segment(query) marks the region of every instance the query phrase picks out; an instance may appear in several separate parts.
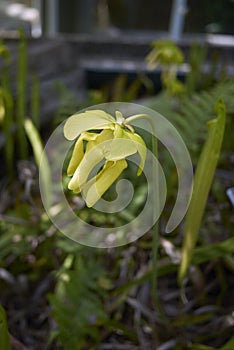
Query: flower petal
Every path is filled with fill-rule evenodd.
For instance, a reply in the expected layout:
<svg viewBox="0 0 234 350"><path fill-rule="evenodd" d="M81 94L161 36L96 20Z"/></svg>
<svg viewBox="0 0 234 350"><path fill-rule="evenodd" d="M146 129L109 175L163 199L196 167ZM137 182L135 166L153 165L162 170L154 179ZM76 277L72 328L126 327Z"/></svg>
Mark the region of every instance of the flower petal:
<svg viewBox="0 0 234 350"><path fill-rule="evenodd" d="M125 119L120 111L117 111L115 112L116 116L116 122L121 125L125 122Z"/></svg>
<svg viewBox="0 0 234 350"><path fill-rule="evenodd" d="M105 164L102 170L93 178L87 182L83 189L83 191L85 198L86 203L88 207L92 207L102 196L108 189L116 180L127 166L127 161L123 159L115 162L109 161L108 160Z"/></svg>
<svg viewBox="0 0 234 350"><path fill-rule="evenodd" d="M121 126L117 123L116 122L114 129L114 138L119 138L123 137L123 126Z"/></svg>
<svg viewBox="0 0 234 350"><path fill-rule="evenodd" d="M103 152L101 148L97 146L97 147L93 146L92 148L93 148L92 152L87 152L89 153L85 154L81 162L77 168L73 176L68 185L68 188L76 193L79 193L82 189L82 187L85 183L86 182L89 175L92 170L103 158ZM89 141L92 142L96 142L94 141Z"/></svg>
<svg viewBox="0 0 234 350"><path fill-rule="evenodd" d="M73 140L81 134L82 132L93 129L93 130L106 129L114 129L114 124L116 121L111 115L102 110L89 110L82 113L71 115L73 116L69 117L64 126L64 136L69 140Z"/></svg>
<svg viewBox="0 0 234 350"><path fill-rule="evenodd" d="M94 140L98 137L98 133L83 132L80 136L78 140L76 142L73 151L67 170L67 174L68 176L72 176L80 163L84 155L84 147L83 140L88 141Z"/></svg>
<svg viewBox="0 0 234 350"><path fill-rule="evenodd" d="M106 149L105 153L105 157L107 160L114 161L126 158L128 156L133 154L137 152L137 148L135 142L131 142L131 140L128 136L129 132L123 129L124 128L117 124L115 126L114 134L114 138L110 146Z"/></svg>
<svg viewBox="0 0 234 350"><path fill-rule="evenodd" d="M73 151L72 156L69 163L67 170L67 174L68 176L72 176L80 163L84 155L84 151L83 140L81 137L76 141Z"/></svg>
<svg viewBox="0 0 234 350"><path fill-rule="evenodd" d="M137 176L139 176L142 172L144 167L146 156L146 154L147 150L146 145L144 141L141 136L136 133L128 132L127 131L127 135L133 142L134 140L135 146L140 156L140 164L137 172Z"/></svg>
<svg viewBox="0 0 234 350"><path fill-rule="evenodd" d="M103 160L104 156L104 148L106 144L106 141L113 139L113 131L109 130L103 130L100 134L86 133L85 139L88 141L86 146L86 150L84 155L80 163L74 173L73 177L68 184L68 188L72 190L77 193L81 191L89 176L94 167ZM88 138L87 135L92 135ZM87 140L90 139L90 141Z"/></svg>

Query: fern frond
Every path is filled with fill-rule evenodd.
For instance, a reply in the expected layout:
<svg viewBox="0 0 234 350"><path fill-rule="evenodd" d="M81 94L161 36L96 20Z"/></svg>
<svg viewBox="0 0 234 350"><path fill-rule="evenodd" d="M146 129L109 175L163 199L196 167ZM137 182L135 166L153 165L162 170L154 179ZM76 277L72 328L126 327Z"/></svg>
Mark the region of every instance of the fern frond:
<svg viewBox="0 0 234 350"><path fill-rule="evenodd" d="M103 291L100 287L98 282L104 273L100 263L92 258L88 259L80 256L75 259L74 267L65 271L63 267L60 274L55 294L48 296L52 307L52 314L58 326L58 330L56 337L62 344L64 350L78 349L83 349L84 344L88 344L93 341L94 344L99 342L99 326L107 323L107 316L104 310L103 301Z"/></svg>
<svg viewBox="0 0 234 350"><path fill-rule="evenodd" d="M192 153L195 152L200 145L200 140L204 140L207 129L207 123L210 119L214 118L214 114L213 110L215 103L220 96L223 100L227 108L227 113L234 113L234 83L232 80L219 83L212 88L208 90L197 93L194 93L190 96L184 98L176 103L172 103L171 98L164 93L159 94L155 97L144 100L143 103L152 109L157 111L165 116L176 128L181 135L188 148Z"/></svg>

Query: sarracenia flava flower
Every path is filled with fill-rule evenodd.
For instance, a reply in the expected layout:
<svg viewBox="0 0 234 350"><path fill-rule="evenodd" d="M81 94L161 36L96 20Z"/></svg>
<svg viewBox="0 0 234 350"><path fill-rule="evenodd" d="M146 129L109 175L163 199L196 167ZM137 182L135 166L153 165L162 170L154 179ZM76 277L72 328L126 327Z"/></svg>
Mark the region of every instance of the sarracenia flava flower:
<svg viewBox="0 0 234 350"><path fill-rule="evenodd" d="M131 125L128 125L127 121L120 112L116 111L116 120L114 117L102 110L89 110L82 113L72 115L66 122L64 128L64 135L69 140L73 140L77 138L67 170L67 174L72 177L68 185L69 189L76 193L83 192L87 206L92 207L115 181L121 174L128 165L125 158L138 152L140 157L140 162L137 174L139 176L143 169L146 156L146 145L142 138L136 133ZM99 163L101 168L95 177L89 178L92 171Z"/></svg>

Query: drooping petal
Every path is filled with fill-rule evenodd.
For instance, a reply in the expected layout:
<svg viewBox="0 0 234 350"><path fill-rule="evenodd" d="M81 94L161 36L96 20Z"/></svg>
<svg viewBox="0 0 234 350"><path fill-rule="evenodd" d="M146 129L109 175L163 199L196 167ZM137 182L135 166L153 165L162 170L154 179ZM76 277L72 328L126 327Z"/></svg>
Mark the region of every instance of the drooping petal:
<svg viewBox="0 0 234 350"><path fill-rule="evenodd" d="M67 174L68 176L72 176L80 163L84 155L84 146L83 141L91 141L95 140L98 136L98 134L96 133L95 133L86 132L82 133L77 141L76 142L73 151L67 170Z"/></svg>
<svg viewBox="0 0 234 350"><path fill-rule="evenodd" d="M93 148L92 152L88 152L83 158L81 162L77 168L73 176L68 185L68 188L76 193L79 193L82 189L82 187L85 183L90 173L97 164L102 161L103 157L103 152L101 148L97 146L98 147L93 147Z"/></svg>
<svg viewBox="0 0 234 350"><path fill-rule="evenodd" d="M88 207L92 207L102 196L108 189L116 180L127 166L127 163L125 159L123 159L115 162L109 161L106 162L102 170L93 178L87 182L83 189L83 191L85 198L86 203Z"/></svg>
<svg viewBox="0 0 234 350"><path fill-rule="evenodd" d="M141 136L136 133L129 132L127 131L126 133L128 138L132 140L133 141L138 152L140 156L140 164L138 168L137 175L138 177L142 172L144 167L146 156L147 149L144 141Z"/></svg>
<svg viewBox="0 0 234 350"><path fill-rule="evenodd" d="M109 114L102 110L89 110L82 113L71 115L73 116L69 117L64 126L64 136L69 140L73 140L77 137L83 132L89 130L114 129L114 123L116 122L114 118Z"/></svg>
<svg viewBox="0 0 234 350"><path fill-rule="evenodd" d="M88 141L86 146L86 150L84 155L79 165L75 171L73 177L68 184L68 188L72 190L77 193L81 191L89 176L94 167L103 160L104 156L104 148L106 144L106 141L113 139L113 131L109 130L103 130L100 134L86 133L84 139Z"/></svg>
<svg viewBox="0 0 234 350"><path fill-rule="evenodd" d="M67 174L68 176L72 176L80 163L84 155L84 151L83 140L81 137L76 141L73 151L72 156L69 163L67 170Z"/></svg>

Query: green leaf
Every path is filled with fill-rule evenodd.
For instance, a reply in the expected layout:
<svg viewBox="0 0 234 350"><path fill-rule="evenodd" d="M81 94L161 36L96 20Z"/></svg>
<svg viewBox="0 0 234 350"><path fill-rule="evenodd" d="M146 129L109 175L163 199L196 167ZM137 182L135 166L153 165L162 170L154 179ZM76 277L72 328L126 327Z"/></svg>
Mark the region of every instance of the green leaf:
<svg viewBox="0 0 234 350"><path fill-rule="evenodd" d="M11 350L10 338L9 336L7 323L6 314L2 306L0 304L0 335L1 345L1 349L7 350Z"/></svg>
<svg viewBox="0 0 234 350"><path fill-rule="evenodd" d="M210 312L206 312L208 313L194 314L190 313L179 316L178 317L175 321L171 322L174 327L188 327L188 325L204 324L204 323L209 321L210 320L214 317L214 313Z"/></svg>
<svg viewBox="0 0 234 350"><path fill-rule="evenodd" d="M64 129L64 136L69 140L73 140L79 136L82 132L89 130L110 129L114 129L113 125L116 121L111 115L101 110L88 110L83 113L75 114L68 118L68 119L65 124Z"/></svg>
<svg viewBox="0 0 234 350"><path fill-rule="evenodd" d="M17 99L16 103L17 111L16 116L18 145L20 157L23 159L27 159L28 152L26 136L24 130L24 121L26 114L27 90L26 92L27 84L27 47L26 38L24 32L20 28L19 33L19 38L20 36L18 55L19 55L18 59L17 76Z"/></svg>
<svg viewBox="0 0 234 350"><path fill-rule="evenodd" d="M206 345L200 344L193 344L191 348L189 349L194 350L217 350L217 349Z"/></svg>
<svg viewBox="0 0 234 350"><path fill-rule="evenodd" d="M14 104L12 95L9 89L8 88L8 82L4 81L3 82L4 89L0 91L4 109L3 128L5 140L5 145L4 149L7 168L9 176L12 177L13 173L14 161L14 138L12 137L13 115L13 106ZM5 73L8 78L8 71L9 70L5 69Z"/></svg>
<svg viewBox="0 0 234 350"><path fill-rule="evenodd" d="M26 119L24 123L24 127L27 135L32 147L36 164L37 164L38 168L40 168L40 181L41 181L46 194L47 198L45 198L46 201L49 208L50 197L49 199L49 197L51 185L51 180L50 167L48 161L48 160L45 155L45 153L43 156L43 147L41 139L39 133L30 119Z"/></svg>
<svg viewBox="0 0 234 350"><path fill-rule="evenodd" d="M203 263L207 261L211 261L213 259L222 258L220 257L228 256L234 253L234 237L231 238L223 242L215 243L204 246L198 247L194 252L192 259L192 263L196 265L202 264Z"/></svg>
<svg viewBox="0 0 234 350"><path fill-rule="evenodd" d="M227 350L234 349L234 336L230 339L229 340L229 341L224 344L225 345L221 347L220 350Z"/></svg>
<svg viewBox="0 0 234 350"><path fill-rule="evenodd" d="M32 79L32 83L31 100L31 116L34 124L39 130L40 124L40 95L39 80L38 76L34 75Z"/></svg>
<svg viewBox="0 0 234 350"><path fill-rule="evenodd" d="M194 187L190 205L186 216L185 227L185 234L182 249L182 255L181 262L178 274L178 282L181 284L186 274L191 261L194 248L196 244L199 231L205 207L219 157L225 128L225 105L221 99L216 102L215 111L218 117L215 119L208 122L208 135L200 157L198 162L194 180Z"/></svg>
<svg viewBox="0 0 234 350"><path fill-rule="evenodd" d="M83 348L92 349L95 343L95 348L99 348L101 326L108 324L109 320L104 307L104 300L105 292L101 287L99 282L101 278L105 278L105 273L99 260L93 254L87 255L87 251L84 255L80 250L79 256L77 254L71 266L69 261L62 266L58 274L58 279L54 294L49 296L49 300L52 308L52 314L58 326L55 336L62 344L62 349L66 350L85 349Z"/></svg>
<svg viewBox="0 0 234 350"><path fill-rule="evenodd" d="M43 148L40 137L33 123L30 119L26 119L24 123L24 127L27 135L32 146L36 164L39 166L40 164L41 156L43 152Z"/></svg>

